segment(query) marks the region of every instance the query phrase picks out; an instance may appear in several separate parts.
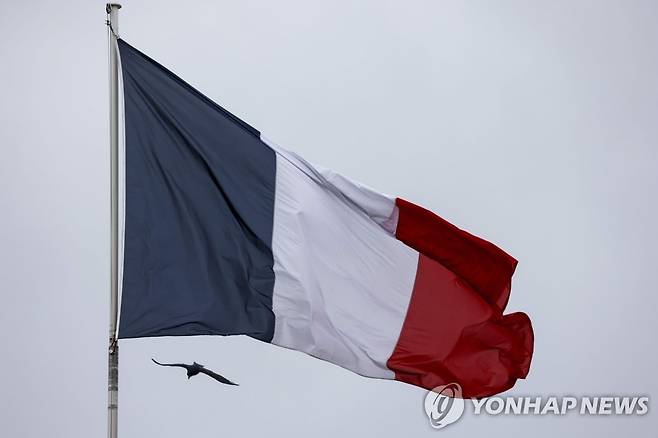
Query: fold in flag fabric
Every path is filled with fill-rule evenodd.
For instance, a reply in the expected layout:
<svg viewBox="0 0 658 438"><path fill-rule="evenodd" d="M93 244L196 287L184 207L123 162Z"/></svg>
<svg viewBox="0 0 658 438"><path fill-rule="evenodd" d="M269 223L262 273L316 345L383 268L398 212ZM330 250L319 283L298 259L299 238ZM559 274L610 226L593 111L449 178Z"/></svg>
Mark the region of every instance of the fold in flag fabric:
<svg viewBox="0 0 658 438"><path fill-rule="evenodd" d="M517 261L496 246L455 227L433 213L406 200L385 196L330 170L317 167L268 140L256 130L211 101L162 66L119 39L124 95L125 127L125 232L119 338L192 335L244 335L306 353L368 377L398 380L429 389L448 383L460 383L464 397L484 397L506 390L528 374L533 348L531 320L523 313L504 314Z"/></svg>

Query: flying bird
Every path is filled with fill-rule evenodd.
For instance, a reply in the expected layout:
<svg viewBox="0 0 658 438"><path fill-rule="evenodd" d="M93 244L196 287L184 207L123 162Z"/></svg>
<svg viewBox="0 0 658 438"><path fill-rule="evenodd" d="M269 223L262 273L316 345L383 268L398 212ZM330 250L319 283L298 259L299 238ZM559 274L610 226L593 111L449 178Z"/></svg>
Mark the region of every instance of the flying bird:
<svg viewBox="0 0 658 438"><path fill-rule="evenodd" d="M152 358L153 362L160 366L177 367L185 368L187 371L187 375L188 379L200 373L205 374L221 383L229 385L233 385L238 386L238 384L233 382L218 374L206 368L202 365L195 362L194 361L192 365L175 363L170 364L157 362L156 360Z"/></svg>

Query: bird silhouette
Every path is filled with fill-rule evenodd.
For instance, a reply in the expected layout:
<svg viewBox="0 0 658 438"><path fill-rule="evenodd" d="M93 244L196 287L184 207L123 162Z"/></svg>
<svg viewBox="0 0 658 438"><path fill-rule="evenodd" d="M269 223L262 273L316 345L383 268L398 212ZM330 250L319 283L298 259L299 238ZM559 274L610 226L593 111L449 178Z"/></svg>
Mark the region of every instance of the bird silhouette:
<svg viewBox="0 0 658 438"><path fill-rule="evenodd" d="M175 367L179 367L183 368L187 370L187 375L188 379L200 373L205 374L221 383L229 385L233 385L238 386L238 384L233 382L218 374L206 368L202 365L195 362L194 361L192 365L175 363L168 364L166 363L160 363L152 358L153 362L160 366Z"/></svg>

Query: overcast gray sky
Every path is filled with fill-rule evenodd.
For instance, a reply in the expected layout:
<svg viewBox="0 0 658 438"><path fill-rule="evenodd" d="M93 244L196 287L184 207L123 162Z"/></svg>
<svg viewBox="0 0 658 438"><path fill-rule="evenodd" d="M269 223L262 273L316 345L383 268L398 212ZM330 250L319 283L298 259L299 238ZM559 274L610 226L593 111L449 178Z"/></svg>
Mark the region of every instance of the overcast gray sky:
<svg viewBox="0 0 658 438"><path fill-rule="evenodd" d="M536 336L534 361L528 378L508 393L514 395L561 395L658 394L656 250L658 243L658 2L654 1L286 1L126 1L120 14L121 36L281 145L370 186L426 206L461 227L497 243L520 260L508 311L525 310L533 320ZM103 437L106 425L106 344L108 309L109 213L107 42L103 1L3 1L0 10L0 149L0 435L7 437ZM440 431L430 429L422 407L425 390L396 382L367 379L302 354L244 338L198 337L128 340L121 343L120 384L120 437L241 436L478 436L648 436L658 428L654 405L644 417L476 417L467 412L460 422ZM166 361L199 361L243 384L238 388L220 386L200 378L185 380L183 372L154 367L151 356Z"/></svg>

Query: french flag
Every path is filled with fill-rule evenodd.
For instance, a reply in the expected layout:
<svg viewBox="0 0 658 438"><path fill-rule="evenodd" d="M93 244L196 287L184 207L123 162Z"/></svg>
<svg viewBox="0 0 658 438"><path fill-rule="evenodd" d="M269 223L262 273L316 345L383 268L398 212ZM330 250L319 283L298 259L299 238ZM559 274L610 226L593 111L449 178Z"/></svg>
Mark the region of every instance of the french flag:
<svg viewBox="0 0 658 438"><path fill-rule="evenodd" d="M247 335L260 340L307 353L367 377L393 379L429 389L451 383L461 384L464 397L486 397L506 390L528 374L533 350L533 330L526 313L504 314L517 261L495 245L457 228L433 213L406 200L384 195L330 170L315 166L296 154L277 145L126 42L119 40L124 102L125 156L121 298L119 338L198 335Z"/></svg>

